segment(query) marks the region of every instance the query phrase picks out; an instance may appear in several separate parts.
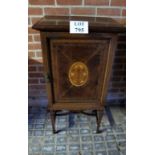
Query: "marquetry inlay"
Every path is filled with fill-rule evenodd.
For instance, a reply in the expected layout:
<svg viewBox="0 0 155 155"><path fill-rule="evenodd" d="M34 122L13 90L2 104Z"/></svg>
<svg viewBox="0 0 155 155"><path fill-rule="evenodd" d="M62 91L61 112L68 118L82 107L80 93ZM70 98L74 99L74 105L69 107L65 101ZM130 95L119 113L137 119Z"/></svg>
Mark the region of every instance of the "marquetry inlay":
<svg viewBox="0 0 155 155"><path fill-rule="evenodd" d="M74 63L70 66L69 73L68 77L69 75L69 80L71 83L73 85L77 87L79 86L83 86L88 80L89 73L88 71L88 67L82 62L76 62Z"/></svg>

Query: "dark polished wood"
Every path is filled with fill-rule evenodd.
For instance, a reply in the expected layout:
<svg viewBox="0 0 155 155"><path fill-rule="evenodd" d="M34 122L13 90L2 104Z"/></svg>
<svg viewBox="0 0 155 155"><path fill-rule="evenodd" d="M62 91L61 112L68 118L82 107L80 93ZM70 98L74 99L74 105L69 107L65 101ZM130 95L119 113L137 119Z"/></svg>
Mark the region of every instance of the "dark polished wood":
<svg viewBox="0 0 155 155"><path fill-rule="evenodd" d="M125 31L125 27L121 25L112 19L108 18L86 17L73 17L51 16L46 16L34 25L33 28L39 30L41 35L42 50L43 56L45 78L48 97L48 109L51 113L51 120L53 128L53 132L56 133L55 124L56 111L62 110L77 111L82 111L89 110L96 111L97 125L97 132L101 132L99 131L100 125L103 114L103 110L105 103L106 96L108 87L114 54L117 42L117 34ZM69 20L85 20L89 21L89 34L69 34Z"/></svg>
<svg viewBox="0 0 155 155"><path fill-rule="evenodd" d="M94 17L76 16L45 16L45 17L40 19L36 24L34 24L32 28L33 28L37 30L43 31L62 32L69 32L69 21L74 20L84 21L88 21L89 23L89 32L112 32L114 33L125 32L125 28L124 24L119 24L121 23L111 18L101 17Z"/></svg>

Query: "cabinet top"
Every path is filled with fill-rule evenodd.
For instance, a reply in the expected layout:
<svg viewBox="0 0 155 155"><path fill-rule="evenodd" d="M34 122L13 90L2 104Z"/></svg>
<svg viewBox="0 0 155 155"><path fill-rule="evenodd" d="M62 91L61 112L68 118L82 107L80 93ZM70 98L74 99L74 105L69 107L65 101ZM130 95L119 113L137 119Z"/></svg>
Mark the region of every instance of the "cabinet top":
<svg viewBox="0 0 155 155"><path fill-rule="evenodd" d="M37 30L44 31L61 32L69 32L69 22L72 21L88 21L89 23L89 32L101 32L118 33L124 32L126 31L125 24L120 23L122 22L117 22L117 21L111 18L103 17L94 17L76 16L45 16L36 23L31 27Z"/></svg>

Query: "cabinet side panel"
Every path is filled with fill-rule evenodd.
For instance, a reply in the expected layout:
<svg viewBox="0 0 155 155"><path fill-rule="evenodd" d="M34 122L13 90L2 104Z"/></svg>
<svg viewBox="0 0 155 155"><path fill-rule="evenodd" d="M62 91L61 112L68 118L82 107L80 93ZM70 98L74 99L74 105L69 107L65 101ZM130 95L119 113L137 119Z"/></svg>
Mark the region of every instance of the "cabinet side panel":
<svg viewBox="0 0 155 155"><path fill-rule="evenodd" d="M53 103L54 103L53 91L52 84L52 75L50 65L50 61L49 59L50 55L49 48L49 44L46 33L42 32L40 33L41 37L41 41L42 51L43 59L44 69L44 73L46 85L47 94L48 98L48 108L51 108Z"/></svg>
<svg viewBox="0 0 155 155"><path fill-rule="evenodd" d="M114 35L111 39L108 51L107 61L105 71L105 76L103 80L102 91L101 100L100 98L100 103L101 105L105 105L106 97L107 96L109 83L112 70L112 68L114 56L115 51L117 43L117 37L118 39L117 35Z"/></svg>

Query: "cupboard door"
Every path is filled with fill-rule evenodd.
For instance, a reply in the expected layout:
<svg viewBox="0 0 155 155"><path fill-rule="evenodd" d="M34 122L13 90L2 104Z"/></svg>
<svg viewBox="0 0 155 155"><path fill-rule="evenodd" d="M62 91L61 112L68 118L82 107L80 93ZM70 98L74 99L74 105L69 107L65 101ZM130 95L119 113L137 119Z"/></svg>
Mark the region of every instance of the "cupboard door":
<svg viewBox="0 0 155 155"><path fill-rule="evenodd" d="M102 85L104 80L106 63L108 55L108 51L110 42L111 41L107 39L103 40L75 40L65 39L67 40L60 39L56 40L50 40L50 48L51 64L53 79L54 95L54 99L56 103L67 102L78 103L82 102L83 103L87 102L94 103L99 101L102 91Z"/></svg>

